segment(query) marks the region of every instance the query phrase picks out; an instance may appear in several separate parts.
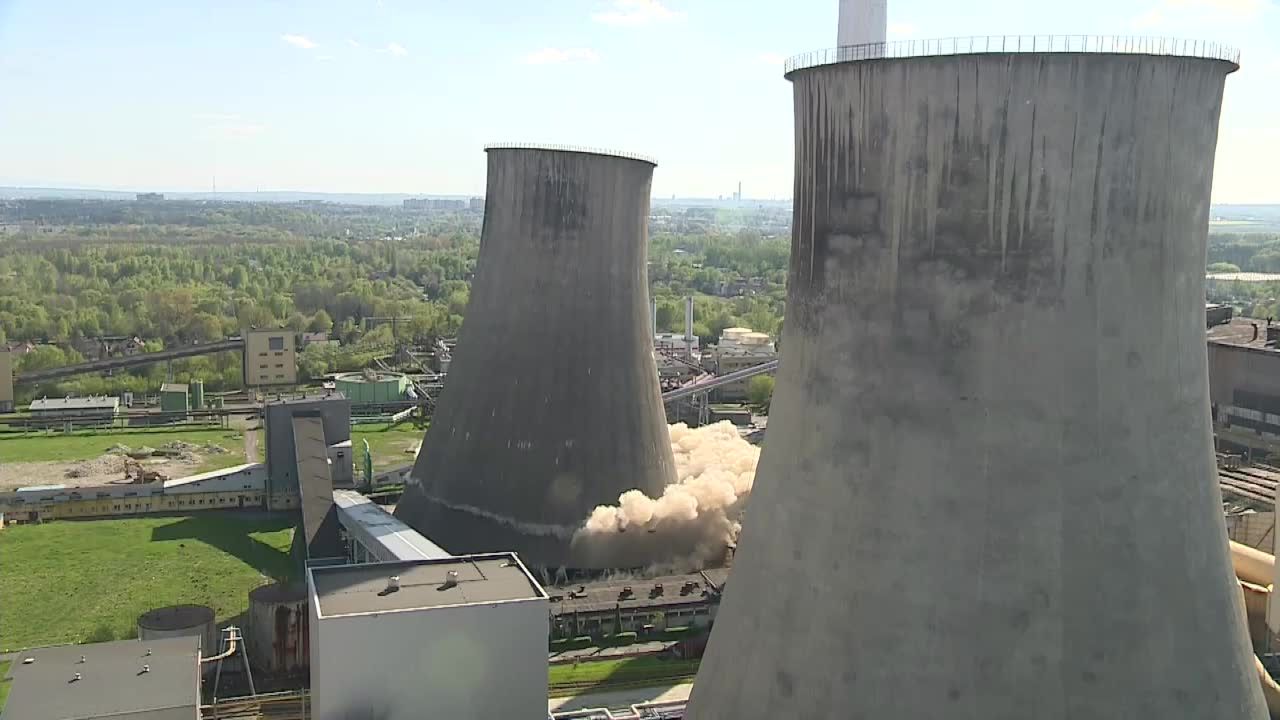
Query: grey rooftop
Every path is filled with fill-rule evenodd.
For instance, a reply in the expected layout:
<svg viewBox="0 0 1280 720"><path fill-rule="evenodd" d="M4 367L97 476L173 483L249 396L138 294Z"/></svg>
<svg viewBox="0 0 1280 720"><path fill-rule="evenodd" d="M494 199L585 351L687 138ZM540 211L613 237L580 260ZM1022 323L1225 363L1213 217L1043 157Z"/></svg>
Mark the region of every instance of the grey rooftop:
<svg viewBox="0 0 1280 720"><path fill-rule="evenodd" d="M329 567L311 567L309 571L318 601L320 618L385 612L416 610L450 606L542 599L547 597L513 553L405 562L372 563ZM390 579L398 576L398 589L390 590ZM449 585L450 572L456 572L455 584Z"/></svg>

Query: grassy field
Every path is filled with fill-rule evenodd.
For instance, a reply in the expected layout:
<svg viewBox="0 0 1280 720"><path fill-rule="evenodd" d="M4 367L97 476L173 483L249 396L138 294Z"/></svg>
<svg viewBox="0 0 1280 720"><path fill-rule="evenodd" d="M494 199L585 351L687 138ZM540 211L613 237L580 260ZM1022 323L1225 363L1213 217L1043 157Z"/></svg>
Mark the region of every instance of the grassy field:
<svg viewBox="0 0 1280 720"><path fill-rule="evenodd" d="M393 427L385 423L355 425L352 429L352 442L357 474L363 466L363 440L368 440L373 459L375 473L412 463L414 459L413 455L404 451L420 443L425 433L425 427L419 428L409 421Z"/></svg>
<svg viewBox="0 0 1280 720"><path fill-rule="evenodd" d="M61 521L42 525L14 526L0 531L0 651L53 644L134 637L137 616L150 609L178 603L208 604L222 621L248 609L248 591L275 578L289 577L293 567L289 554L293 531L293 517L210 512L193 516L84 521Z"/></svg>
<svg viewBox="0 0 1280 720"><path fill-rule="evenodd" d="M212 456L208 460L223 463L206 469L215 469L244 462L244 441L238 432L220 428L205 429L105 430L76 432L69 434L59 433L0 436L0 462L45 461L75 461L96 458L115 445L123 445L133 448L144 446L155 447L175 441L203 444L211 443L220 445L231 452Z"/></svg>
<svg viewBox="0 0 1280 720"><path fill-rule="evenodd" d="M682 682L691 678L697 671L699 660L674 659L651 656L636 656L627 658L583 662L576 665L569 663L549 665L549 692L553 695L570 692L582 692L616 686L637 687Z"/></svg>
<svg viewBox="0 0 1280 720"><path fill-rule="evenodd" d="M7 659L0 662L0 712L2 712L7 701L11 685L11 681L6 678L11 663Z"/></svg>

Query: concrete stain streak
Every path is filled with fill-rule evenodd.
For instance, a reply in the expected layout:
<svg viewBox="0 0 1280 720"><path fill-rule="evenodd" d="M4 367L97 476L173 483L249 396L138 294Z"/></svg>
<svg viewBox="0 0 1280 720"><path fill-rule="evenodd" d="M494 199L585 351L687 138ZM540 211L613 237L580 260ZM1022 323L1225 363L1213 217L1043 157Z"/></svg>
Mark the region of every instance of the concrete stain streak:
<svg viewBox="0 0 1280 720"><path fill-rule="evenodd" d="M521 148L490 149L486 209L475 281L447 385L397 509L397 516L451 552L517 551L527 564L552 568L568 565L571 535L596 506L616 501L620 494L634 488L654 497L676 479L648 329L647 224L653 165L645 161L584 152Z"/></svg>
<svg viewBox="0 0 1280 720"><path fill-rule="evenodd" d="M796 171L792 258L781 362L766 441L728 587L686 718L951 718L957 720L1117 720L1147 716L1178 720L1265 718L1226 551L1210 436L1202 309L1208 202L1224 80L1234 66L1218 60L1129 54L994 54L853 62L794 71Z"/></svg>

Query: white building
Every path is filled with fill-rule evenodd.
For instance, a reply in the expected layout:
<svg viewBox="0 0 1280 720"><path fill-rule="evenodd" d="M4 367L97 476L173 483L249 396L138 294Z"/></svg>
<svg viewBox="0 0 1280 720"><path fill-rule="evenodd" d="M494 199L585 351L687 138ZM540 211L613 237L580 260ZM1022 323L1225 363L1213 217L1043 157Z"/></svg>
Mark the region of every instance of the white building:
<svg viewBox="0 0 1280 720"><path fill-rule="evenodd" d="M753 331L749 328L736 327L724 329L710 359L712 364L711 369L718 375L725 375L777 359L776 347L767 334ZM738 401L746 399L750 380L742 380L722 386L716 390L718 398L725 401Z"/></svg>
<svg viewBox="0 0 1280 720"><path fill-rule="evenodd" d="M320 567L307 569L313 717L317 720L455 718L502 718L540 720L546 717L548 609L547 596L514 554L489 554L434 560Z"/></svg>

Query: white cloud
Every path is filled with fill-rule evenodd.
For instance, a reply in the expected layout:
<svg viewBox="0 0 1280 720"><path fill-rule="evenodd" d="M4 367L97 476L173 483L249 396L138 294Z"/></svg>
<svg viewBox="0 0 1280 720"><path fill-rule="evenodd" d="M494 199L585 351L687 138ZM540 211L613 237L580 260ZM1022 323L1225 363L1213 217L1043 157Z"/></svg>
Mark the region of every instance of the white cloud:
<svg viewBox="0 0 1280 720"><path fill-rule="evenodd" d="M645 25L650 23L681 19L685 13L671 10L664 5L658 0L613 0L612 9L608 11L594 14L593 19L598 22L609 25L632 26Z"/></svg>
<svg viewBox="0 0 1280 720"><path fill-rule="evenodd" d="M297 48L310 50L318 47L317 43L305 36L294 34L285 34L281 36L281 40Z"/></svg>
<svg viewBox="0 0 1280 720"><path fill-rule="evenodd" d="M395 42L391 42L385 47L384 51L396 56L406 56L410 53L402 46Z"/></svg>
<svg viewBox="0 0 1280 720"><path fill-rule="evenodd" d="M361 43L353 39L348 38L346 41L348 45L354 48L360 48L362 47Z"/></svg>
<svg viewBox="0 0 1280 720"><path fill-rule="evenodd" d="M572 62L595 62L600 58L595 51L588 48L544 48L524 56L522 61L526 64L536 65L553 64Z"/></svg>
<svg viewBox="0 0 1280 720"><path fill-rule="evenodd" d="M784 64L786 59L785 56L779 53L769 52L759 54L758 59L761 62L769 65L780 66Z"/></svg>

